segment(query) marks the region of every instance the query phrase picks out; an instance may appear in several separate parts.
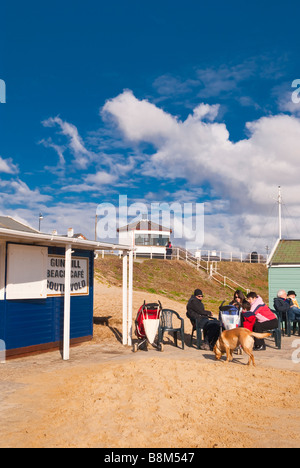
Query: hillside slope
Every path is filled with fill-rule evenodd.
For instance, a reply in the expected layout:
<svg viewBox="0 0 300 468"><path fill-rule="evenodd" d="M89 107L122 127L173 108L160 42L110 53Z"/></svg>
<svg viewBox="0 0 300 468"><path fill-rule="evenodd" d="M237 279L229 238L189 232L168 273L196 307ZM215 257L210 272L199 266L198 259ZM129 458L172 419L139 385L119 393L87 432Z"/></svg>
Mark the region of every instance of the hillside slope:
<svg viewBox="0 0 300 468"><path fill-rule="evenodd" d="M230 301L233 296L233 291L209 278L206 272L203 269L198 271L184 261L166 261L154 259L134 262L134 290L145 291L145 300L147 300L147 293L156 294L170 298L179 302L187 302L196 287L202 289L204 296L204 301L206 308L211 310L216 313L220 304L223 300ZM218 266L218 271L222 274L231 278L253 291L255 291L262 296L266 302L268 299L268 280L267 269L265 265L240 263L221 262ZM95 262L95 278L100 282L121 287L122 285L122 261L116 257L111 256L103 259L97 259Z"/></svg>

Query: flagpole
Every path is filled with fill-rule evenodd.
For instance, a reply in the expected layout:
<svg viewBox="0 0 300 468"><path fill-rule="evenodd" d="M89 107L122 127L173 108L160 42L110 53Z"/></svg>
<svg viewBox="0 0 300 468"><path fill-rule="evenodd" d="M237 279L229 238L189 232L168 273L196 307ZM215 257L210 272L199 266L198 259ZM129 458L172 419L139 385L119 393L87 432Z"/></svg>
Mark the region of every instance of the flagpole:
<svg viewBox="0 0 300 468"><path fill-rule="evenodd" d="M282 199L281 192L281 188L279 185L278 190L278 204L279 208L278 212L279 218L279 238L281 241L282 237Z"/></svg>

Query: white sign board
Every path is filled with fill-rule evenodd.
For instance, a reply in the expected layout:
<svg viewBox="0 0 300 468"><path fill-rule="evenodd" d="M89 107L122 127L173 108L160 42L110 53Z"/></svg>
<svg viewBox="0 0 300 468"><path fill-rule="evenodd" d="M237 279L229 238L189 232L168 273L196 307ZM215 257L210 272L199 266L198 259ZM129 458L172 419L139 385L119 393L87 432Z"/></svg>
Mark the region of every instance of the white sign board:
<svg viewBox="0 0 300 468"><path fill-rule="evenodd" d="M47 280L47 297L58 296L63 296L65 287L65 256L49 255L48 257ZM89 295L89 259L81 257L72 257L71 270L71 296L82 295Z"/></svg>
<svg viewBox="0 0 300 468"><path fill-rule="evenodd" d="M44 247L32 246L17 244L8 244L7 263L7 276L6 299L10 300L29 299L42 299L46 298L46 277L48 253L48 248Z"/></svg>

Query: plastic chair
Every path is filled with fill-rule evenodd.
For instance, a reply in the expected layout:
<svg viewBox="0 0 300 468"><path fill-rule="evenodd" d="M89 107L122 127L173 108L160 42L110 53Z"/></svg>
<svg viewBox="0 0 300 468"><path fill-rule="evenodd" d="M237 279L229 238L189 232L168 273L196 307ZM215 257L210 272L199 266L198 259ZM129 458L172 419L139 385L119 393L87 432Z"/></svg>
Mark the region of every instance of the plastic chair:
<svg viewBox="0 0 300 468"><path fill-rule="evenodd" d="M289 316L289 312L288 311L286 318L286 326L287 336L290 337L292 333L292 324L293 326L293 333L295 336L296 329L298 324L298 333L300 336L300 320L291 320Z"/></svg>
<svg viewBox="0 0 300 468"><path fill-rule="evenodd" d="M158 342L161 343L163 342L163 337L165 332L172 332L174 337L175 346L177 347L177 334L180 333L182 344L182 349L184 349L184 321L176 311L168 309L163 309L161 314L158 338ZM173 322L175 316L181 323L180 327L174 327Z"/></svg>
<svg viewBox="0 0 300 468"><path fill-rule="evenodd" d="M275 310L272 310L271 308L271 310L276 316L278 320L278 328L269 330L271 331L269 332L272 333L275 340L275 346L279 349L281 349L282 335L282 325L281 314Z"/></svg>
<svg viewBox="0 0 300 468"><path fill-rule="evenodd" d="M276 309L271 311L277 315L277 316L281 323L281 325L282 333L288 335L286 336L290 337L292 333L292 323L293 325L293 329L294 335L298 324L298 333L300 337L300 320L298 320L292 321L289 316L289 315L288 311L283 318L282 313L276 310Z"/></svg>
<svg viewBox="0 0 300 468"><path fill-rule="evenodd" d="M199 323L196 319L196 323L193 323L193 326L191 336L191 341L190 346L192 346L194 333L196 330L197 347L199 350L203 342L203 327L200 327Z"/></svg>

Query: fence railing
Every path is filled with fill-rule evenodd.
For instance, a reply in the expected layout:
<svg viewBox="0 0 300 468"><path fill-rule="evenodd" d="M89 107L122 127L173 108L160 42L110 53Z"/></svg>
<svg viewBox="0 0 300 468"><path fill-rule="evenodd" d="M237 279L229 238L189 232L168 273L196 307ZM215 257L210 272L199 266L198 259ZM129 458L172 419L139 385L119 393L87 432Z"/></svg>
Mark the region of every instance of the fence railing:
<svg viewBox="0 0 300 468"><path fill-rule="evenodd" d="M255 252L231 252L211 250L197 250L189 251L181 247L173 247L171 257L173 259L191 259L198 260L205 263L226 261L227 262L255 263L266 264L267 262L267 255L262 254ZM171 259L167 254L166 249L163 249L160 253L156 247L147 247L147 252L134 251L134 257L135 259L140 257L153 259L154 258L158 258L166 260ZM106 255L118 255L117 251L103 251L99 250L97 255L103 258ZM119 256L121 256L123 252L119 252Z"/></svg>
<svg viewBox="0 0 300 468"><path fill-rule="evenodd" d="M246 293L247 295L250 291L250 289L249 289L243 285L242 285L231 278L223 275L217 271L217 262L215 266L213 262L210 265L210 277L220 284L234 291L238 289L239 289Z"/></svg>
<svg viewBox="0 0 300 468"><path fill-rule="evenodd" d="M219 262L221 261L249 263L262 263L267 264L267 255L256 252L234 252L211 250L198 250L193 252L195 257L209 261L215 261Z"/></svg>

